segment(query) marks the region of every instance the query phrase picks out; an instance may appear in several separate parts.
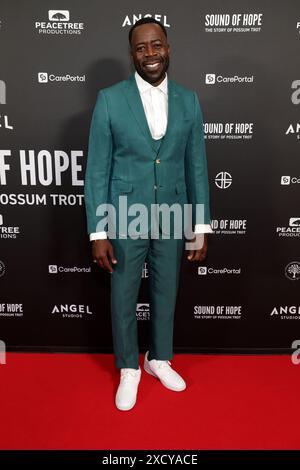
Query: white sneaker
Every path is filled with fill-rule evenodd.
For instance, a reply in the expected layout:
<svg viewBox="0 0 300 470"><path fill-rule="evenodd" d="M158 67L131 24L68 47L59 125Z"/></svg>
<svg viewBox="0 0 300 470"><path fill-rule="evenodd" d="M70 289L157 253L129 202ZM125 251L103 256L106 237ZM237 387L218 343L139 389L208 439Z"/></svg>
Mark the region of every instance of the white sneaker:
<svg viewBox="0 0 300 470"><path fill-rule="evenodd" d="M134 406L136 402L138 386L140 381L141 375L141 368L137 369L129 368L120 368L120 383L116 394L115 401L116 407L120 410L130 410Z"/></svg>
<svg viewBox="0 0 300 470"><path fill-rule="evenodd" d="M148 360L149 351L147 351L145 355L144 362L144 368L146 372L158 378L165 387L171 390L176 391L182 391L186 388L186 384L182 377L178 373L172 369L170 361L166 360L158 360L154 359L152 360Z"/></svg>

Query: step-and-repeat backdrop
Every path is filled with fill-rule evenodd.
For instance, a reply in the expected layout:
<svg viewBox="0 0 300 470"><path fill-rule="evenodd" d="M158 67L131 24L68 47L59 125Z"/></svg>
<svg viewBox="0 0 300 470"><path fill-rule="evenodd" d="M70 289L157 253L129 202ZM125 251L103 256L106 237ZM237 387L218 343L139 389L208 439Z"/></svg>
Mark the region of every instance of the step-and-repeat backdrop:
<svg viewBox="0 0 300 470"><path fill-rule="evenodd" d="M90 242L87 235L83 193L90 121L98 90L128 77L133 70L128 51L128 30L138 18L149 15L161 21L167 29L171 50L169 76L179 83L198 92L203 112L210 185L212 222L215 233L210 235L207 259L199 265L183 260L175 319L174 346L176 352L215 352L288 351L300 337L300 244L300 12L298 1L236 0L169 1L71 0L27 0L1 0L0 15L0 338L10 350L97 351L112 351L110 308L110 276L92 263ZM136 312L141 350L147 346L151 311L148 292L148 268L145 262Z"/></svg>

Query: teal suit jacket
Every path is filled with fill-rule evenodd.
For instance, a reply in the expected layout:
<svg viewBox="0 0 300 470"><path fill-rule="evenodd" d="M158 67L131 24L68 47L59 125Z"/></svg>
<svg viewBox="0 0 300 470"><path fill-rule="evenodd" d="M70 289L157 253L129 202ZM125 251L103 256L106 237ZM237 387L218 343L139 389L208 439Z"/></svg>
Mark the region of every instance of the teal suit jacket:
<svg viewBox="0 0 300 470"><path fill-rule="evenodd" d="M183 204L190 203L192 208L192 228L197 224L210 224L209 191L202 113L197 94L168 78L168 121L165 135L158 152L152 138L135 78L133 73L129 78L99 91L91 120L84 192L88 227L88 233L103 231L97 224L103 218L95 213L99 204L113 203L118 213L118 201L120 195L126 195L128 207L135 203L143 203L151 215L151 204L168 204L179 203L183 209ZM204 204L203 218L196 213L196 204ZM136 216L127 217L129 224ZM116 234L118 232L118 216Z"/></svg>

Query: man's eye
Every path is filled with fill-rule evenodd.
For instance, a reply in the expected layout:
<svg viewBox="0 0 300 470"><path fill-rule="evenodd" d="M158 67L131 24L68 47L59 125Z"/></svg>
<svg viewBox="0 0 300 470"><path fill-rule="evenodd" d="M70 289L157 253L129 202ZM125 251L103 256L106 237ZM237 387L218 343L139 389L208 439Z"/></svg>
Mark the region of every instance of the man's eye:
<svg viewBox="0 0 300 470"><path fill-rule="evenodd" d="M137 52L141 52L144 48L144 46L140 46L142 47L137 48Z"/></svg>
<svg viewBox="0 0 300 470"><path fill-rule="evenodd" d="M161 44L155 44L156 49L157 48L161 48Z"/></svg>

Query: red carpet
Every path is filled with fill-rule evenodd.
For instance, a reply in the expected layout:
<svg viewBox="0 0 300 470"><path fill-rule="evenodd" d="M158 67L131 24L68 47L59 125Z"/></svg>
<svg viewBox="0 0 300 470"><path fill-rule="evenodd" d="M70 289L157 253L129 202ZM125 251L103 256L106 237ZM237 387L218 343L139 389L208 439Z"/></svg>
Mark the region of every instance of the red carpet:
<svg viewBox="0 0 300 470"><path fill-rule="evenodd" d="M299 407L300 365L293 365L289 356L239 356L175 355L171 365L186 378L187 388L184 392L173 392L164 388L159 381L143 371L136 407L127 412L117 410L113 402L120 375L114 367L113 355L77 354L7 353L7 365L0 365L1 383L1 411L0 448L8 450L15 449L214 449L299 449Z"/></svg>

